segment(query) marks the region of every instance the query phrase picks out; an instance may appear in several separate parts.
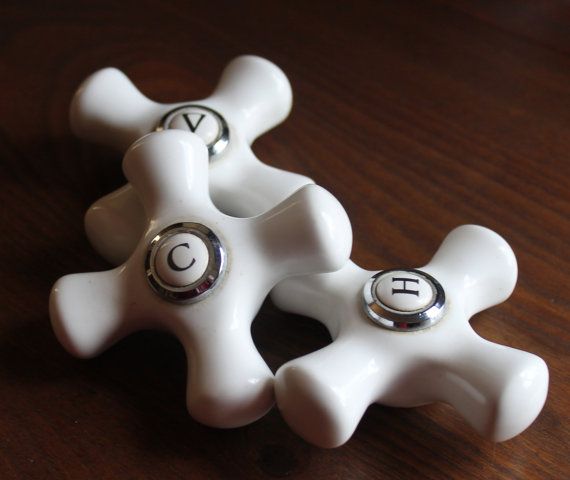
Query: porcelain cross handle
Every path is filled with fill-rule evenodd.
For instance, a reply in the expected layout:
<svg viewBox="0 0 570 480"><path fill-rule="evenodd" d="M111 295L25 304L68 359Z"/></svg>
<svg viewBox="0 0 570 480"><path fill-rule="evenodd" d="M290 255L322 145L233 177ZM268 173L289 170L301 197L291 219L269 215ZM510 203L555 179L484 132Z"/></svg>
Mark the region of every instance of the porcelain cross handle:
<svg viewBox="0 0 570 480"><path fill-rule="evenodd" d="M70 119L73 132L81 138L111 146L123 151L138 138L154 130L180 129L192 132L201 137L208 147L211 162L210 181L210 193L215 205L225 213L236 216L252 216L267 211L302 186L313 182L307 177L273 168L261 162L252 151L249 145L260 135L283 121L291 110L292 98L291 87L284 73L273 63L257 56L239 56L227 65L215 90L209 97L201 100L164 104L157 103L144 96L122 72L114 68L106 68L95 73L83 82L72 100ZM147 222L142 207L131 187L128 185L96 201L89 209L85 218L86 232L95 249L112 264L119 264L126 260L136 245Z"/></svg>
<svg viewBox="0 0 570 480"><path fill-rule="evenodd" d="M149 221L145 232L129 259L122 265L110 271L69 275L57 280L50 297L50 317L58 339L68 351L79 357L93 357L132 331L150 328L166 329L178 337L185 348L189 363L188 372L187 406L191 415L205 424L220 427L235 427L255 421L273 405L273 375L257 351L251 339L250 326L268 292L279 281L291 275L338 269L348 260L352 240L349 220L343 208L331 194L317 185L307 185L266 213L250 218L234 218L221 213L212 203L208 194L208 155L204 142L194 134L178 130L168 130L147 135L136 142L126 154L123 166L125 174L140 198Z"/></svg>
<svg viewBox="0 0 570 480"><path fill-rule="evenodd" d="M276 399L283 416L293 429L308 441L324 447L335 447L348 441L368 406L375 402L390 406L411 407L438 401L450 403L481 434L495 441L506 440L520 433L532 423L541 410L547 396L548 372L545 362L535 355L489 342L478 336L468 324L471 316L508 298L515 286L517 274L516 259L510 247L499 235L483 227L468 225L457 228L449 234L429 264L419 269L402 269L379 272L365 271L351 262L337 272L284 280L272 291L272 299L281 309L316 318L326 325L333 339L332 345L283 365L276 374Z"/></svg>

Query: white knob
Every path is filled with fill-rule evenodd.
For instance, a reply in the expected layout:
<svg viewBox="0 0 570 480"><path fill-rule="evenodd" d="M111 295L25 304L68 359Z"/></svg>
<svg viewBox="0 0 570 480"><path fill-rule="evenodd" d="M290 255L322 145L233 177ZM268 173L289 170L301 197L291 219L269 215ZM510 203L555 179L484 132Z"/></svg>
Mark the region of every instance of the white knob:
<svg viewBox="0 0 570 480"><path fill-rule="evenodd" d="M187 403L190 414L202 422L217 427L234 427L252 422L261 416L273 405L273 375L253 345L250 332L251 323L267 294L276 283L290 276L338 269L348 260L352 240L349 220L341 205L325 190L315 185L307 185L266 213L252 218L234 218L221 213L211 202L208 195L208 155L204 143L194 134L178 130L168 130L147 135L135 143L126 154L123 167L126 175L143 203L148 223L144 235L128 260L122 265L111 271L68 275L56 281L50 297L50 317L58 339L69 352L80 357L93 357L128 333L145 328L161 328L173 332L184 346L189 362Z"/></svg>
<svg viewBox="0 0 570 480"><path fill-rule="evenodd" d="M70 119L73 132L81 138L111 146L123 151L133 142L142 136L155 130L182 129L200 136L208 148L211 162L210 193L214 202L223 212L237 216L253 216L267 211L302 186L313 182L307 177L273 168L259 161L250 148L251 143L260 135L283 121L291 110L292 98L291 87L284 73L273 63L257 56L239 56L227 65L214 92L206 99L168 104L160 104L145 97L121 71L111 68L100 70L83 82L74 97L70 111ZM91 206L85 217L86 232L95 249L112 264L119 264L126 260L138 242L146 221L138 199L129 185L100 199Z"/></svg>
<svg viewBox="0 0 570 480"><path fill-rule="evenodd" d="M281 309L316 318L326 325L334 339L332 345L283 365L276 374L276 399L284 417L294 430L310 442L325 447L335 447L348 441L369 405L375 402L390 406L409 407L440 401L452 404L480 434L495 441L506 440L520 433L532 423L541 410L546 398L549 378L547 367L543 360L532 354L488 342L474 333L468 322L472 315L507 299L513 290L517 275L516 259L509 245L497 234L483 227L468 225L457 228L448 235L430 262L420 269L403 269L381 272L368 272L350 262L339 271L283 281L272 291L272 299Z"/></svg>

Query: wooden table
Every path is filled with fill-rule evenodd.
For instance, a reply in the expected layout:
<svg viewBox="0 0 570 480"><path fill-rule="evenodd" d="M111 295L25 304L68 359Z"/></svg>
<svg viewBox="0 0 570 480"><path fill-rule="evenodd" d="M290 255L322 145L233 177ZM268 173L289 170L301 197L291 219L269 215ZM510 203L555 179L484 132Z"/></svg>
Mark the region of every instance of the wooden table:
<svg viewBox="0 0 570 480"><path fill-rule="evenodd" d="M49 7L45 2L4 2L0 8L0 201L2 214L0 352L0 479L44 479L303 478L374 479L570 479L569 416L570 160L570 8L565 1L546 2L433 2L199 2L65 2ZM165 102L207 97L225 63L242 53L254 53L272 60L288 74L296 96L289 120L254 143L255 153L268 164L307 175L336 195L351 216L354 233L353 259L368 270L426 263L447 232L459 224L476 223L495 229L511 243L519 261L519 284L509 301L476 316L471 325L486 339L538 354L548 363L552 380L544 412L525 433L499 445L478 437L451 407L439 404L410 410L371 406L352 439L345 446L329 451L310 446L290 431L276 410L253 425L235 430L214 430L195 423L184 410L185 366L183 350L171 336L152 332L134 335L92 361L78 361L63 351L50 330L46 303L51 285L63 274L110 268L91 248L83 231L83 213L94 200L123 184L120 153L75 139L68 128L68 105L75 88L90 73L108 64L123 69L149 97ZM281 313L267 300L253 326L254 340L274 371L286 361L327 345L327 331L313 320Z"/></svg>

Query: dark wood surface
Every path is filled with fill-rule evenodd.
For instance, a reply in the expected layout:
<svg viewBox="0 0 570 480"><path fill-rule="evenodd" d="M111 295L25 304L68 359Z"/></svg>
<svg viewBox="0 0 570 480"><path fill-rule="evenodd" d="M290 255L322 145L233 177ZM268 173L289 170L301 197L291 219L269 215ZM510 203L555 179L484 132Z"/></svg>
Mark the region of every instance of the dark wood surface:
<svg viewBox="0 0 570 480"><path fill-rule="evenodd" d="M2 2L0 9L0 206L2 214L0 349L0 479L33 479L323 478L354 479L561 479L570 478L569 426L570 150L570 5L564 1L520 2L242 2L94 2ZM92 361L78 361L63 351L50 330L47 309L48 290L57 278L68 273L109 268L90 247L83 231L83 213L94 200L123 184L119 153L74 139L68 127L68 104L77 85L94 70L111 65L123 69L148 96L164 102L206 97L226 62L242 53L255 53L276 62L288 75L295 93L294 109L287 121L255 142L254 151L268 164L306 174L334 193L348 210L354 229L353 259L366 269L425 264L447 232L459 224L476 223L495 229L511 243L519 261L519 284L508 302L475 316L471 324L484 338L538 354L548 363L552 380L543 413L525 433L499 445L478 437L453 409L442 404L404 410L372 405L351 440L341 448L322 451L292 434L276 410L251 426L225 431L200 426L185 413L185 363L182 348L169 336L153 332L134 335ZM290 359L328 344L326 330L312 320L280 313L267 301L253 325L255 343L274 370Z"/></svg>

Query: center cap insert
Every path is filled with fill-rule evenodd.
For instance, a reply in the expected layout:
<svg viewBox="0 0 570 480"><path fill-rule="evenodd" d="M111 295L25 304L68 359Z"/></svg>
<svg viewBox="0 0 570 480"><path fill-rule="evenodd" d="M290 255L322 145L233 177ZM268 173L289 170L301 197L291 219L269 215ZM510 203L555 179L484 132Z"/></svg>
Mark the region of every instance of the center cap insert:
<svg viewBox="0 0 570 480"><path fill-rule="evenodd" d="M214 289L223 273L226 265L226 253L218 237L207 227L198 223L185 222L174 224L164 229L154 237L149 246L145 262L146 275L152 289L163 298L173 302L188 303L195 302L202 299Z"/></svg>
<svg viewBox="0 0 570 480"><path fill-rule="evenodd" d="M415 269L392 269L379 272L373 276L366 282L363 291L364 308L369 318L378 325L391 330L404 331L416 331L433 326L442 318L445 305L445 293L440 283L433 277L425 272Z"/></svg>

